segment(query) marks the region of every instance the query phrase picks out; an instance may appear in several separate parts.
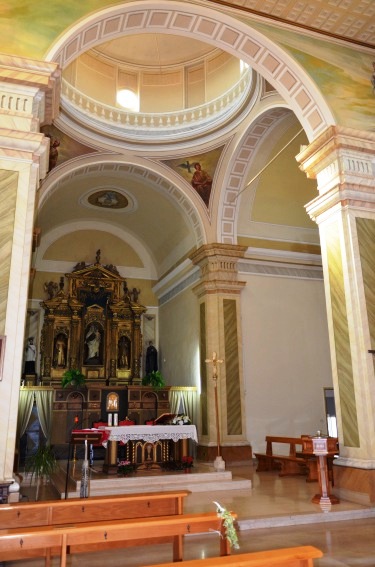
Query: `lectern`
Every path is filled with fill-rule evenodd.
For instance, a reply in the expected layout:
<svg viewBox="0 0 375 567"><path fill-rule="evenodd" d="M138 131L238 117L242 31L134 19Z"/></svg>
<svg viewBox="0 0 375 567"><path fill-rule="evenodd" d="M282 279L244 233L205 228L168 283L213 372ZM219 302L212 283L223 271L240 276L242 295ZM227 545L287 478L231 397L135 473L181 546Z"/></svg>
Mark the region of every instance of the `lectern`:
<svg viewBox="0 0 375 567"><path fill-rule="evenodd" d="M100 444L102 440L103 432L104 431L92 429L86 429L82 430L73 430L71 433L71 437L69 443L68 458L66 474L65 493L65 499L67 499L68 493L68 485L71 451L71 447L75 445L81 444L85 445L85 455L82 467L82 476L81 497L88 497L88 470L87 447L88 444L93 445Z"/></svg>
<svg viewBox="0 0 375 567"><path fill-rule="evenodd" d="M332 504L339 503L339 499L336 497L330 494L329 478L328 474L327 457L336 454L337 450L336 446L337 442L336 438L323 437L318 434L316 437L303 437L303 454L313 453L317 458L317 466L318 478L320 490L320 494L316 494L312 499L312 502L319 503L323 511L328 511Z"/></svg>

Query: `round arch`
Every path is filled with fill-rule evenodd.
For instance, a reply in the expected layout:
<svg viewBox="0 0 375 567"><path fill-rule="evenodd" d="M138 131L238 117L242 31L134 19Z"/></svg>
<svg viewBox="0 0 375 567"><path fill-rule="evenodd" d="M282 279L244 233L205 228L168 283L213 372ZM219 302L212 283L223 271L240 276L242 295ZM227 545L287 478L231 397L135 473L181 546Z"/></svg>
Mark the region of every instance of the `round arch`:
<svg viewBox="0 0 375 567"><path fill-rule="evenodd" d="M218 241L228 244L237 244L236 230L240 201L239 197L246 184L247 175L263 139L276 127L292 112L284 107L276 106L272 108L265 108L251 123L244 133L237 146L233 152L233 156L227 169L223 182L223 188L220 204L218 208L217 231L217 235Z"/></svg>
<svg viewBox="0 0 375 567"><path fill-rule="evenodd" d="M145 2L138 1L127 4L104 9L89 16L73 26L57 40L46 55L46 60L57 62L63 69L80 54L97 45L123 35L146 33L159 33L181 35L209 43L242 59L263 76L281 95L297 116L303 127L310 142L331 125L336 124L332 113L320 92L306 72L293 59L289 54L262 34L243 22L212 8L191 5L187 11L183 3L172 0L161 2L150 0Z"/></svg>
<svg viewBox="0 0 375 567"><path fill-rule="evenodd" d="M38 205L40 211L44 203L66 182L85 175L89 175L92 169L98 175L101 169L106 172L110 163L114 170L130 178L140 178L165 195L178 206L186 218L192 232L197 248L201 246L207 242L207 232L209 225L206 209L190 187L191 196L187 195L186 182L169 168L163 164L137 156L127 156L120 154L95 153L72 159L55 168L41 186Z"/></svg>

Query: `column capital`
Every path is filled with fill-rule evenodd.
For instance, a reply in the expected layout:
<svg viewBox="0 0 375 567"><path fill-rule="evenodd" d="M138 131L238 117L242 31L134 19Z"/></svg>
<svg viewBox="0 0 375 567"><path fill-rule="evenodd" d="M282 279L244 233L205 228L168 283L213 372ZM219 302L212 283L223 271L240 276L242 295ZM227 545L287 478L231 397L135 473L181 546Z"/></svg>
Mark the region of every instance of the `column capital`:
<svg viewBox="0 0 375 567"><path fill-rule="evenodd" d="M375 162L375 134L371 132L364 132L336 126L332 126L298 154L296 158L300 165L300 169L306 173L307 177L317 179L319 196L306 205L306 209L311 218L317 222L330 210L340 208L350 208L375 211L375 178L374 174Z"/></svg>
<svg viewBox="0 0 375 567"><path fill-rule="evenodd" d="M3 116L3 124L8 114L23 124L23 130L35 131L35 120L39 122L39 127L45 124L50 124L58 116L61 84L61 71L57 63L30 59L3 54L0 54L0 93L2 98L0 111Z"/></svg>
<svg viewBox="0 0 375 567"><path fill-rule="evenodd" d="M238 281L238 276L237 265L238 261L244 257L247 247L237 245L218 243L213 243L202 246L190 256L190 260L201 268L202 281L194 288L195 293L199 296L205 293L221 293L238 294L245 285L245 282Z"/></svg>

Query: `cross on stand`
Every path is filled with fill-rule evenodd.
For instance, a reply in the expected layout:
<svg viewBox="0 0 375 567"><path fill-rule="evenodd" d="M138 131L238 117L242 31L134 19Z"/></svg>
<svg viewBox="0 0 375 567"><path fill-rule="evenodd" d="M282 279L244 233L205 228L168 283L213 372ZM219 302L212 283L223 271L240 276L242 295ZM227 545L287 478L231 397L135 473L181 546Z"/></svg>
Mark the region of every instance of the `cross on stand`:
<svg viewBox="0 0 375 567"><path fill-rule="evenodd" d="M217 444L217 456L214 462L214 466L215 470L225 470L225 463L220 453L220 428L219 415L218 394L217 390L218 372L218 364L222 364L225 360L217 358L217 353L214 351L212 354L212 359L206 359L205 362L208 363L212 363L212 377L214 385L215 409L216 422Z"/></svg>

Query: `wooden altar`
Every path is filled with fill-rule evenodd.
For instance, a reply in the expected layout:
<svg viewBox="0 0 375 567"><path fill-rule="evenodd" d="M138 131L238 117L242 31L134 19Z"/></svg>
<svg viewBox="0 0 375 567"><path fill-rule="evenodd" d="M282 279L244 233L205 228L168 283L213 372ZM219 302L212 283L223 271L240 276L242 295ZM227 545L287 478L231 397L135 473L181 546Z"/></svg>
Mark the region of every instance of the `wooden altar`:
<svg viewBox="0 0 375 567"><path fill-rule="evenodd" d="M141 384L141 361L143 345L141 330L141 318L147 309L138 302L140 290L129 290L126 279L121 277L115 266L100 264L100 250L98 250L95 263L88 265L83 262L78 263L71 273L65 274L68 284L66 290L64 277L60 279L60 284L46 286L50 298L41 304L45 312L41 341L41 382L45 383L61 379L65 371L70 368L80 369L88 381L100 381L108 383Z"/></svg>

